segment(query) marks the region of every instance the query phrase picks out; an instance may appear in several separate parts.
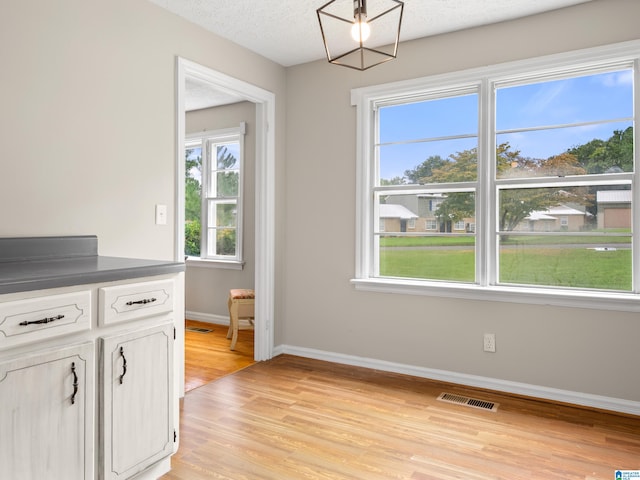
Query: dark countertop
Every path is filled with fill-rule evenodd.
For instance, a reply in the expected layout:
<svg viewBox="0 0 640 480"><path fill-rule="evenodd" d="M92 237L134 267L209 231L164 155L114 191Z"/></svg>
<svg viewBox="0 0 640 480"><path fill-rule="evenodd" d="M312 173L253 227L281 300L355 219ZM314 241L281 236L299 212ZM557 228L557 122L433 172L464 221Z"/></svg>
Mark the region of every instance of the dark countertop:
<svg viewBox="0 0 640 480"><path fill-rule="evenodd" d="M56 245L56 254L38 255L38 253L27 255L22 251L15 255L0 254L0 294L46 289L68 286L114 281L183 272L185 268L185 263L131 258L100 256L97 253L97 241L96 247L90 246L77 256L62 251ZM0 250L14 253L18 251L7 239L0 239ZM23 241L20 245L27 245L29 241ZM55 241L60 242L60 236ZM82 244L87 242L82 238ZM88 242L93 240L90 236ZM43 244L39 239L38 244Z"/></svg>

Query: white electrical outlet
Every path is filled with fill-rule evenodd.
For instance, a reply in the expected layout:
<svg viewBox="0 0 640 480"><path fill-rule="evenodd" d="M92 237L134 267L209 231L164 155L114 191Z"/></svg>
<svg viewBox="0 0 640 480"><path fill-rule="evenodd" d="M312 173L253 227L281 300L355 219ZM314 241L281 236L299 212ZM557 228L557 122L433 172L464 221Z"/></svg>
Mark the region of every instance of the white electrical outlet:
<svg viewBox="0 0 640 480"><path fill-rule="evenodd" d="M495 353L496 351L496 347L495 334L491 333L485 333L484 336L484 351L486 352L490 352Z"/></svg>

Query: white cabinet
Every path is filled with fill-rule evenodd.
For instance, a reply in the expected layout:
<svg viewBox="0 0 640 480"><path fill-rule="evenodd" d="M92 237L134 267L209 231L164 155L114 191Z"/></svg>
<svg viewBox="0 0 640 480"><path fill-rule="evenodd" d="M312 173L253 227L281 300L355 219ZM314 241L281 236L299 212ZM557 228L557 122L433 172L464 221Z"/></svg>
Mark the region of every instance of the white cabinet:
<svg viewBox="0 0 640 480"><path fill-rule="evenodd" d="M160 276L89 285L79 285L49 290L0 295L0 480L105 480L124 479L149 480L157 478L170 469L170 456L176 447L178 390L174 378L174 325L182 310L174 292L182 292L183 274Z"/></svg>
<svg viewBox="0 0 640 480"><path fill-rule="evenodd" d="M0 450L0 478L8 480L77 479L89 480L93 478L94 466L93 434L94 430L94 343L86 343L18 357L0 362L0 422L3 440Z"/></svg>
<svg viewBox="0 0 640 480"><path fill-rule="evenodd" d="M101 343L103 366L101 378L101 434L105 448L101 464L102 478L106 480L129 478L172 453L175 433L173 425L174 398L173 379L173 357L174 327L172 322L157 326L102 338Z"/></svg>

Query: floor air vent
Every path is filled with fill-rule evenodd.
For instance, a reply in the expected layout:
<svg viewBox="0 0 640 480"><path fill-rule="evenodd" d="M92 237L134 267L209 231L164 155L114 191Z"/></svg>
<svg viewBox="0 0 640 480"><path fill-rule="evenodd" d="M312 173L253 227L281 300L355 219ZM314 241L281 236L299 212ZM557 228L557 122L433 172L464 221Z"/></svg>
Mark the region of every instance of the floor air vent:
<svg viewBox="0 0 640 480"><path fill-rule="evenodd" d="M184 328L188 331L200 333L208 333L212 332L212 330L204 328L196 327L186 327Z"/></svg>
<svg viewBox="0 0 640 480"><path fill-rule="evenodd" d="M498 403L475 399L459 395L448 393L441 393L437 399L444 402L462 405L475 408L496 412L498 408L499 404Z"/></svg>

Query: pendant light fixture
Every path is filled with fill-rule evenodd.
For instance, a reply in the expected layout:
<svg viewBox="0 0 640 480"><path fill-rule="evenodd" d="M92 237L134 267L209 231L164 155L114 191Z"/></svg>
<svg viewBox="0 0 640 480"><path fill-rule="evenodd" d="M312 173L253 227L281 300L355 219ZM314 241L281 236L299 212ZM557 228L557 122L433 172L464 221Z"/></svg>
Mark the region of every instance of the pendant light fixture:
<svg viewBox="0 0 640 480"><path fill-rule="evenodd" d="M317 10L317 14L328 62L362 71L396 58L403 12L404 2L397 0L332 0Z"/></svg>

